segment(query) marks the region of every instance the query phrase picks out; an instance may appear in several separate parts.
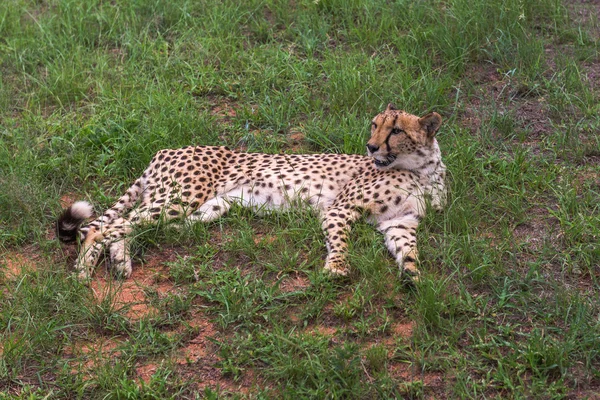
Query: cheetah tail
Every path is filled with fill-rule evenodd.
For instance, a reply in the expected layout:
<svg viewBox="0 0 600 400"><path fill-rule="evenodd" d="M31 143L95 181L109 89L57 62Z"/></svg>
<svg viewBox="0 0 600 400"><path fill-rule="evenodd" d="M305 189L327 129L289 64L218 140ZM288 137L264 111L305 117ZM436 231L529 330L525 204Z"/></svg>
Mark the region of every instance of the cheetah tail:
<svg viewBox="0 0 600 400"><path fill-rule="evenodd" d="M69 208L65 209L59 217L56 224L56 235L61 242L67 243L75 241L77 237L77 233L80 226L83 221L91 217L93 213L93 208L91 204L85 201L78 201L71 205Z"/></svg>

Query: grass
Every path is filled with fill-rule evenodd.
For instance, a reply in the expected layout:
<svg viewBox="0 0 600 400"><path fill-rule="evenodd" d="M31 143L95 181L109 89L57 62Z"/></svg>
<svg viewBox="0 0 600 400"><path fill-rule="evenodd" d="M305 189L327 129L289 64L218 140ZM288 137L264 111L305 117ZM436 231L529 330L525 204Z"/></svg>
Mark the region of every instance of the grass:
<svg viewBox="0 0 600 400"><path fill-rule="evenodd" d="M397 2L352 0L150 1L12 0L0 5L0 398L593 398L600 390L600 245L600 177L598 13L590 4L555 0L491 2L480 0ZM351 231L349 278L334 281L321 273L325 252L319 220L305 208L260 217L237 207L221 220L180 231L167 226L138 228L134 276L126 282L113 280L101 265L90 287L84 287L71 276L72 249L60 247L50 232L63 202L87 198L99 211L111 205L145 167L157 149L194 144L223 144L248 151L364 153L370 118L391 102L412 113L440 112L446 119L438 137L449 173L450 200L444 212L430 212L418 229L423 282L414 289L404 286L378 234L362 220Z"/></svg>

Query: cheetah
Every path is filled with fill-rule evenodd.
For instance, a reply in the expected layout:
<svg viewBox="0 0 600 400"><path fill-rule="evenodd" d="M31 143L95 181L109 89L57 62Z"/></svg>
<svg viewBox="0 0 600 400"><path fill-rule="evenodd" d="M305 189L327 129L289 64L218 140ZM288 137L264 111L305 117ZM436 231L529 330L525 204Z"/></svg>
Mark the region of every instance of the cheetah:
<svg viewBox="0 0 600 400"><path fill-rule="evenodd" d="M80 246L75 269L81 279L88 279L101 254L108 250L110 262L116 273L126 278L132 273L129 235L135 225L175 219L206 222L215 220L227 212L234 203L262 211L284 209L302 202L317 210L321 218L328 253L323 268L333 274L344 275L348 273L346 257L350 224L363 214L384 236L386 246L394 257L402 273L413 280L418 280L416 234L418 224L425 214L427 201L436 209L442 209L446 200L445 178L446 168L435 136L442 122L441 116L435 112L419 117L397 109L390 103L385 110L373 118L371 125L371 136L366 145L367 155L341 154L268 154L240 152L217 146L191 146L178 149L165 149L156 153L145 171L116 203L101 216L84 225L93 215L92 207L88 202L78 201L62 212L57 222L57 236L61 242L74 242L79 238Z"/></svg>

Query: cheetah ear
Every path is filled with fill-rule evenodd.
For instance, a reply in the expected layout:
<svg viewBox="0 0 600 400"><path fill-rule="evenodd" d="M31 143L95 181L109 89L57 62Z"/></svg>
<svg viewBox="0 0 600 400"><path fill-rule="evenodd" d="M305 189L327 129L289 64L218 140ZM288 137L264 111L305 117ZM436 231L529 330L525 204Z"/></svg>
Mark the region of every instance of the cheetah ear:
<svg viewBox="0 0 600 400"><path fill-rule="evenodd" d="M421 127L427 134L428 138L433 138L436 134L442 122L442 118L437 112L432 112L420 118L418 121Z"/></svg>
<svg viewBox="0 0 600 400"><path fill-rule="evenodd" d="M397 110L397 109L394 104L390 103L387 106L386 111L393 111Z"/></svg>

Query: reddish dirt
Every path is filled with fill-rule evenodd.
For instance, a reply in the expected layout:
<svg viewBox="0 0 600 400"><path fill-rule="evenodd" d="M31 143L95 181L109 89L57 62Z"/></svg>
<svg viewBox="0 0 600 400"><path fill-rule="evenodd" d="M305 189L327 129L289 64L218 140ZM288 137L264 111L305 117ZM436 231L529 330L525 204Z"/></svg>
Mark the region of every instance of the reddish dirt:
<svg viewBox="0 0 600 400"><path fill-rule="evenodd" d="M153 375L155 374L159 367L160 366L155 363L148 363L140 366L136 368L136 373L139 380L144 382L146 384L150 382Z"/></svg>
<svg viewBox="0 0 600 400"><path fill-rule="evenodd" d="M224 376L219 364L222 360L219 354L219 347L213 340L219 341L226 339L206 314L201 306L193 312L191 318L187 320L187 324L194 329L196 333L185 345L178 349L173 358L183 378L194 382L193 389L202 392L206 387L223 392L248 394L257 381L252 371L242 371L237 379L228 376Z"/></svg>
<svg viewBox="0 0 600 400"><path fill-rule="evenodd" d="M218 118L228 122L238 114L232 103L226 102L222 102L221 104L215 105L211 107L211 115L218 117Z"/></svg>
<svg viewBox="0 0 600 400"><path fill-rule="evenodd" d="M191 364L195 363L208 356L207 348L210 348L212 344L209 339L219 337L219 332L215 326L210 320L202 308L196 309L191 318L186 321L189 326L194 329L197 334L187 342L187 344L179 349L175 357L175 361L180 365Z"/></svg>
<svg viewBox="0 0 600 400"><path fill-rule="evenodd" d="M302 274L297 273L295 274L291 274L286 277L280 284L279 289L282 293L288 293L298 291L302 291L310 286L310 280L306 276Z"/></svg>
<svg viewBox="0 0 600 400"><path fill-rule="evenodd" d="M127 308L126 316L130 319L135 321L147 316L153 316L157 311L150 303L145 291L150 287L162 297L176 289L174 285L168 278L168 268L163 263L175 261L179 255L177 249L165 249L159 254L155 253L149 256L144 264L134 263L133 273L128 280L115 280L105 268L98 268L91 282L90 287L99 303L108 299L116 309Z"/></svg>
<svg viewBox="0 0 600 400"><path fill-rule="evenodd" d="M264 245L267 244L271 244L276 241L276 237L272 235L266 235L258 233L257 233L253 239L254 243L258 245L260 244Z"/></svg>
<svg viewBox="0 0 600 400"><path fill-rule="evenodd" d="M309 329L307 329L307 333L314 335L326 336L333 337L335 336L338 330L338 328L319 325L314 325L316 326L313 326Z"/></svg>
<svg viewBox="0 0 600 400"><path fill-rule="evenodd" d="M11 279L17 277L25 270L37 269L41 261L40 251L37 245L30 245L21 248L19 251L13 250L7 251L2 254L0 252L0 280L1 278L3 273L6 279Z"/></svg>
<svg viewBox="0 0 600 400"><path fill-rule="evenodd" d="M65 209L77 201L80 200L77 196L76 194L71 193L67 193L60 197L60 202L61 208Z"/></svg>
<svg viewBox="0 0 600 400"><path fill-rule="evenodd" d="M419 367L417 362L413 360L412 362L405 362L391 361L388 366L388 372L391 377L408 384L420 381L422 381L425 398L443 398L444 389L448 383L443 373L434 371L424 371ZM399 341L409 343L417 324L413 321L397 322L390 328L390 335L382 340L383 344L388 351L388 356L393 361L393 356L396 351L396 347Z"/></svg>
<svg viewBox="0 0 600 400"><path fill-rule="evenodd" d="M113 338L99 337L94 340L90 340L74 341L72 346L65 349L63 354L66 359L74 359L68 363L71 367L71 373L76 374L84 372L85 379L89 379L93 377L94 371L104 363L109 360L120 355L120 353L117 349L120 343L119 339Z"/></svg>
<svg viewBox="0 0 600 400"><path fill-rule="evenodd" d="M171 359L176 365L182 379L193 382L191 390L201 392L207 387L222 393L232 393L249 394L255 386L265 387L265 383L251 370L241 371L238 377L224 376L220 365L219 346L212 341L226 339L207 314L203 304L197 304L192 307L191 314L185 318L185 322L173 330L174 335L192 331L192 336L172 354ZM157 311L151 304L145 290L149 289L161 296L180 290L168 278L168 268L165 263L174 261L186 250L175 248L164 248L159 251L153 249L142 265L135 263L132 276L126 281L114 280L106 269L99 266L91 283L91 288L97 301L110 300L116 309L122 308L127 318L133 321L146 317L152 317ZM73 346L65 350L64 357L74 359L70 364L73 373L84 373L90 379L93 375L93 371L110 359L119 356L118 347L122 341L118 338L100 337L74 342ZM160 363L169 361L144 360L135 365L136 377L140 382L148 383L160 367ZM294 284L303 285L302 277L298 277Z"/></svg>
<svg viewBox="0 0 600 400"><path fill-rule="evenodd" d="M258 384L259 380L251 370L242 370L236 379L230 376L223 375L219 364L222 360L219 354L219 347L213 340L218 341L227 339L211 321L202 308L197 308L187 323L196 330L197 334L176 352L174 359L180 373L184 379L194 382L192 386L194 391L203 391L206 387L222 392L226 392L246 394L250 393L251 389Z"/></svg>
<svg viewBox="0 0 600 400"><path fill-rule="evenodd" d="M413 360L412 362L403 362L393 361L388 364L388 372L392 378L396 379L400 382L411 383L421 381L423 385L423 389L425 397L434 399L443 398L444 388L447 388L448 383L443 373L435 371L424 371L419 367L417 362ZM388 356L391 357L394 355L398 341L409 342L416 327L416 322L412 321L400 322L393 325L390 330L390 336L386 338L382 341L388 351Z"/></svg>
<svg viewBox="0 0 600 400"><path fill-rule="evenodd" d="M30 266L33 264L31 259L22 254L14 252L10 252L0 257L0 265L5 274L6 278L13 278L18 276L21 274L23 267Z"/></svg>
<svg viewBox="0 0 600 400"><path fill-rule="evenodd" d="M443 393L444 387L447 387L448 383L443 374L438 372L425 372L419 369L417 365L405 363L399 363L389 366L389 372L391 377L396 379L401 382L412 383L412 382L421 381L423 385L426 394L433 392L435 393ZM436 394L435 397L425 397L428 398L445 398L444 396L440 397Z"/></svg>
<svg viewBox="0 0 600 400"><path fill-rule="evenodd" d="M296 153L302 153L309 152L309 146L301 127L291 128L288 135L289 148L291 152Z"/></svg>
<svg viewBox="0 0 600 400"><path fill-rule="evenodd" d="M392 337L396 338L399 337L406 339L410 339L417 324L413 321L409 321L407 322L400 322L393 325L391 329Z"/></svg>
<svg viewBox="0 0 600 400"><path fill-rule="evenodd" d="M289 139L295 144L303 142L305 139L305 135L300 131L295 129L291 129L289 135Z"/></svg>

